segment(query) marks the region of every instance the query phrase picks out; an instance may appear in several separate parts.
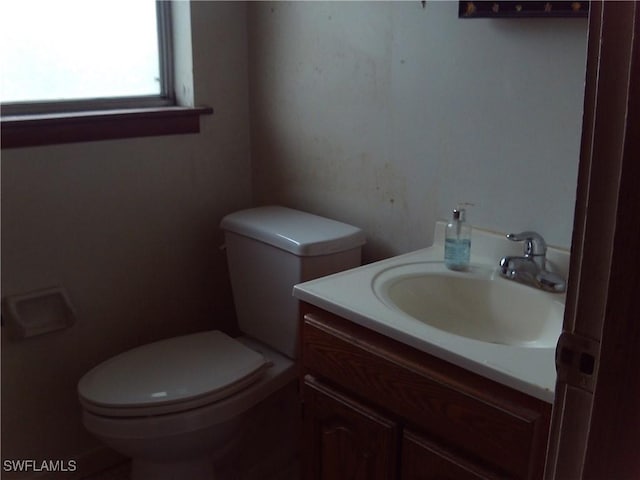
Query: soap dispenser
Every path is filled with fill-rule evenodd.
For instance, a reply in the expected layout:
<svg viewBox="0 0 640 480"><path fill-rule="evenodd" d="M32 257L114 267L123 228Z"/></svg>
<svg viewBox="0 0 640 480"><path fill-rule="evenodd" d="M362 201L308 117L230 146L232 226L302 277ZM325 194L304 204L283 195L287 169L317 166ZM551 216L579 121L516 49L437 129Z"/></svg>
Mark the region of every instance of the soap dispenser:
<svg viewBox="0 0 640 480"><path fill-rule="evenodd" d="M463 271L469 269L471 240L471 227L466 222L465 209L459 206L453 212L451 222L446 225L445 232L445 248L444 259L446 267L452 270Z"/></svg>

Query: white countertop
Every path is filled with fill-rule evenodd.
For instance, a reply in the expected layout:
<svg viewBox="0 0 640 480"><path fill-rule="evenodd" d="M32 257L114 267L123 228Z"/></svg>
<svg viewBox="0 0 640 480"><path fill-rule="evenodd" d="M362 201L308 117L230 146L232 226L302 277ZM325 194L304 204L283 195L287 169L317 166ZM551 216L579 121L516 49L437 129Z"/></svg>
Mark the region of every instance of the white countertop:
<svg viewBox="0 0 640 480"><path fill-rule="evenodd" d="M437 222L434 246L296 285L292 293L296 298L347 319L355 323L456 365L549 403L553 403L556 377L554 348L532 348L484 342L452 334L428 325L398 310L385 305L374 293L373 282L377 274L390 267L407 263L442 261L444 248L443 232L444 223ZM503 255L520 255L522 246L506 240L502 235L474 229L472 240L471 264L496 265ZM570 253L559 249L549 248L547 258L557 272L566 277Z"/></svg>

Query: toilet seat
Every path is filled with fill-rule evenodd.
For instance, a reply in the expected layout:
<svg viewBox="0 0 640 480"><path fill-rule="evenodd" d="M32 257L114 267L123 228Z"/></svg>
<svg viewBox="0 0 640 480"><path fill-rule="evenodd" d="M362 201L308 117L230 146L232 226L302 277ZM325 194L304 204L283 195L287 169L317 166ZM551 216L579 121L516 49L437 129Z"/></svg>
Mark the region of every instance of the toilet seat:
<svg viewBox="0 0 640 480"><path fill-rule="evenodd" d="M83 376L78 385L80 401L87 411L99 415L111 417L136 417L176 413L220 401L251 385L263 376L271 364L262 354L219 331L208 331L169 339L138 347L116 356L98 365Z"/></svg>
<svg viewBox="0 0 640 480"><path fill-rule="evenodd" d="M110 439L149 439L170 438L190 432L231 422L240 415L282 388L297 381L298 371L295 362L269 347L251 338L245 336L235 339L247 347L264 355L271 365L256 382L226 398L200 407L168 414L151 416L113 416L91 412L85 408L83 412L83 423L88 430L109 444Z"/></svg>

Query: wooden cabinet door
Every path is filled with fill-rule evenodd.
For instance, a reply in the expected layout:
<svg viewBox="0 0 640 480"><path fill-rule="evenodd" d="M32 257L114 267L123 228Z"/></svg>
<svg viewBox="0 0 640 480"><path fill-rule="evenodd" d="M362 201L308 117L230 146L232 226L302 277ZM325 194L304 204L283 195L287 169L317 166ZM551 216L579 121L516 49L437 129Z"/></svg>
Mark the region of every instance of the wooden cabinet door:
<svg viewBox="0 0 640 480"><path fill-rule="evenodd" d="M428 440L412 432L405 431L402 438L401 475L402 480L493 480L510 478L504 475L498 475L457 456L450 452L446 451Z"/></svg>
<svg viewBox="0 0 640 480"><path fill-rule="evenodd" d="M303 388L304 412L304 479L313 480L392 480L397 478L397 459L398 425L365 406L324 385L311 376L306 375Z"/></svg>

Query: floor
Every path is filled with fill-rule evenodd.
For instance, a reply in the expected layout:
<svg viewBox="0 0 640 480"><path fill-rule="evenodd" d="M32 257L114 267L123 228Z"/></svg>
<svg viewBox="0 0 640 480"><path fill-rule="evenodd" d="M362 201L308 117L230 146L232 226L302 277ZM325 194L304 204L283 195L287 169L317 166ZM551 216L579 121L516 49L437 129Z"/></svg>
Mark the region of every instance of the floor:
<svg viewBox="0 0 640 480"><path fill-rule="evenodd" d="M92 475L82 478L82 480L130 480L130 473L131 467L130 462L125 462L125 463L112 467ZM274 476L271 480L290 480L299 478L299 465L297 462Z"/></svg>
<svg viewBox="0 0 640 480"><path fill-rule="evenodd" d="M130 480L130 468L131 470L130 462L124 462L126 463L120 464L87 477L83 477L82 480Z"/></svg>

